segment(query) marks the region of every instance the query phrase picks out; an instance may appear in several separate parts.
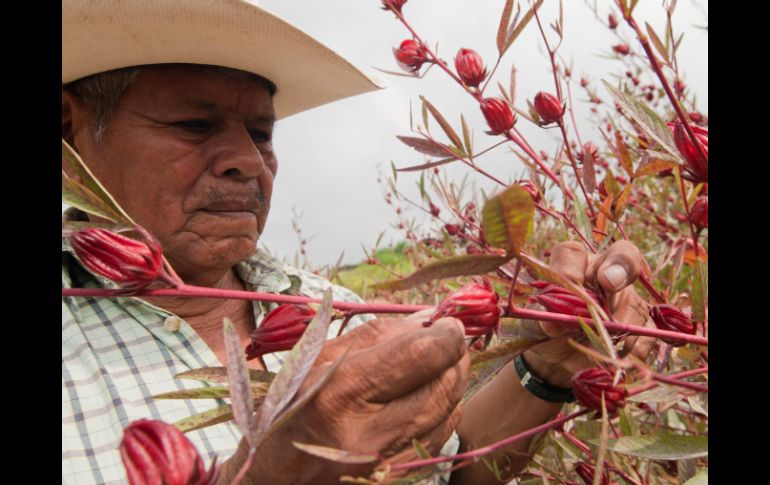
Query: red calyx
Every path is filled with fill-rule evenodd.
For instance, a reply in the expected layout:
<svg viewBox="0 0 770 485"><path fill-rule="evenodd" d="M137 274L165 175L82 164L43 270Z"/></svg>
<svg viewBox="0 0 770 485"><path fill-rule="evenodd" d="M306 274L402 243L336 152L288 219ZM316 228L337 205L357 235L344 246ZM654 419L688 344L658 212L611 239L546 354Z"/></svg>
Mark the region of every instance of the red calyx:
<svg viewBox="0 0 770 485"><path fill-rule="evenodd" d="M630 52L630 47L626 44L619 44L612 47L613 51L614 51L619 54L624 56L629 54Z"/></svg>
<svg viewBox="0 0 770 485"><path fill-rule="evenodd" d="M700 196L695 201L690 209L690 215L689 219L701 230L708 227L708 197Z"/></svg>
<svg viewBox="0 0 770 485"><path fill-rule="evenodd" d="M207 473L202 459L196 449L183 433L173 426L157 420L141 419L130 424L124 431L124 435L120 447L120 452L130 485L213 485L217 481L219 470L215 460Z"/></svg>
<svg viewBox="0 0 770 485"><path fill-rule="evenodd" d="M575 471L580 477L586 485L593 485L594 481L595 471L595 467L587 463L583 462L579 462L575 467ZM600 485L609 485L610 483L609 476L605 467L600 480Z"/></svg>
<svg viewBox="0 0 770 485"><path fill-rule="evenodd" d="M493 333L497 334L500 326L501 309L498 303L499 297L488 280L484 279L482 284L474 283L465 286L456 291L446 298L439 304L430 320L430 324L441 317L453 317L459 319L464 324L466 336L478 336Z"/></svg>
<svg viewBox="0 0 770 485"><path fill-rule="evenodd" d="M421 44L415 40L407 39L402 42L398 49L393 49L394 55L401 68L408 72L412 73L418 71L425 62L431 62L427 56L427 49Z"/></svg>
<svg viewBox="0 0 770 485"><path fill-rule="evenodd" d="M649 313L658 329L683 333L695 335L696 327L692 319L676 306L671 304L661 304L653 306L650 310ZM675 346L680 346L685 343L664 339L663 340Z"/></svg>
<svg viewBox="0 0 770 485"><path fill-rule="evenodd" d="M686 178L696 183L703 182L708 182L708 129L695 125L689 125L693 132L698 143L701 147L705 157L701 156L696 146L692 141L687 132L684 126L680 121L676 121L673 125L673 132L675 144L685 160L687 165L685 172Z"/></svg>
<svg viewBox="0 0 770 485"><path fill-rule="evenodd" d="M516 119L509 105L503 100L496 98L486 98L480 104L481 110L490 128L489 134L498 135L506 132L512 128L516 121Z"/></svg>
<svg viewBox="0 0 770 485"><path fill-rule="evenodd" d="M461 48L458 52L455 58L455 67L459 76L465 84L471 87L477 87L483 82L487 75L487 72L482 59L478 53L470 49L465 48Z"/></svg>
<svg viewBox="0 0 770 485"><path fill-rule="evenodd" d="M455 235L459 233L460 231L460 226L456 224L450 224L448 223L444 226L449 235Z"/></svg>
<svg viewBox="0 0 770 485"><path fill-rule="evenodd" d="M606 370L599 367L596 367L587 369L575 374L572 379L573 390L576 398L581 404L592 409L598 410L602 410L602 393L604 393L605 404L609 415L614 415L617 410L625 404L625 398L627 395L627 391L624 386L620 385L617 386L613 385L613 376Z"/></svg>
<svg viewBox="0 0 770 485"><path fill-rule="evenodd" d="M382 0L383 5L382 10L390 10L392 9L400 13L403 6L408 0Z"/></svg>
<svg viewBox="0 0 770 485"><path fill-rule="evenodd" d="M591 318L587 305L580 297L566 289L557 285L541 281L535 281L529 285L541 290L539 294L530 298L530 302L542 304L549 312L578 316L585 318ZM589 296L603 308L605 307L599 295L589 289L585 289Z"/></svg>
<svg viewBox="0 0 770 485"><path fill-rule="evenodd" d="M251 341L245 350L247 361L265 354L292 349L303 335L308 325L317 312L307 305L283 304L268 313L257 328L250 334Z"/></svg>
<svg viewBox="0 0 770 485"><path fill-rule="evenodd" d="M543 122L543 124L555 123L561 120L565 110L565 106L559 102L558 98L548 93L542 92L538 92L534 99L534 107L536 112Z"/></svg>
<svg viewBox="0 0 770 485"><path fill-rule="evenodd" d="M429 208L430 212L433 217L438 217L438 216L440 213L440 209L435 205L431 202L429 202Z"/></svg>
<svg viewBox="0 0 770 485"><path fill-rule="evenodd" d="M610 29L614 30L618 27L618 22L616 18L613 14L609 14L608 20L608 24Z"/></svg>
<svg viewBox="0 0 770 485"><path fill-rule="evenodd" d="M520 180L513 183L519 185L526 190L530 195L535 203L539 203L541 199L541 195L531 180Z"/></svg>

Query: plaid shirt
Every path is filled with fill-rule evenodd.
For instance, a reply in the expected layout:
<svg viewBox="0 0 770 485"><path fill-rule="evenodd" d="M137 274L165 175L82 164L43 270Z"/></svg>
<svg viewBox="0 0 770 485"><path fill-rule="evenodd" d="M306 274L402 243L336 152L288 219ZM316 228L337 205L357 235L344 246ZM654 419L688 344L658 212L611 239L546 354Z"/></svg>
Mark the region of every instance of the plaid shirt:
<svg viewBox="0 0 770 485"><path fill-rule="evenodd" d="M155 400L151 396L172 391L205 387L206 383L173 378L176 374L201 367L222 365L209 347L189 325L173 314L136 298L128 297L115 298L67 297L62 299L62 483L75 485L128 483L118 449L125 426L141 418L158 419L170 423L227 403L221 399ZM236 269L247 288L256 291L320 297L326 288L333 287L334 300L361 301L357 295L309 272L292 268L257 250L251 258L238 264ZM222 461L234 453L242 436L236 425L232 421L185 433L208 463L217 455ZM62 242L62 287L116 287L113 283L84 269L73 255L67 239ZM264 355L268 370L276 372L281 368L285 352ZM255 302L253 308L256 323L275 305ZM453 454L457 451L459 441L455 432L441 454ZM347 328L352 329L364 322L364 318L354 317ZM340 321L331 324L329 339L337 334Z"/></svg>

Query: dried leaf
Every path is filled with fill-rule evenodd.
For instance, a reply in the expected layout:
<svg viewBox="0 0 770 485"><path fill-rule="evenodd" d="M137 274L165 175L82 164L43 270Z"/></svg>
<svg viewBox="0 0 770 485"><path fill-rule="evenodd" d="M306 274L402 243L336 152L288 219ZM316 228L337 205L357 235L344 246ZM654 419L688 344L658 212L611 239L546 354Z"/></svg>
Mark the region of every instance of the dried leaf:
<svg viewBox="0 0 770 485"><path fill-rule="evenodd" d="M615 222L617 222L623 214L631 194L631 184L627 184L624 188L614 199L611 207L611 211L613 216L611 219Z"/></svg>
<svg viewBox="0 0 770 485"><path fill-rule="evenodd" d="M203 368L195 369L177 374L174 378L220 383L228 383L227 371L227 367L205 367ZM270 383L275 376L275 372L263 371L254 369L249 369L249 380L253 383Z"/></svg>
<svg viewBox="0 0 770 485"><path fill-rule="evenodd" d="M537 0L535 4L530 8L519 23L518 23L513 31L509 33L503 52L507 50L513 43L522 32L527 25L533 17L536 10L539 9L543 2L543 0Z"/></svg>
<svg viewBox="0 0 770 485"><path fill-rule="evenodd" d="M670 64L670 58L668 54L666 46L665 47L663 43L652 27L649 23L645 22L646 29L649 36L652 42L659 54L663 57L666 62L666 64Z"/></svg>
<svg viewBox="0 0 770 485"><path fill-rule="evenodd" d="M456 132L452 128L443 116L425 97L421 96L423 103L427 108L457 149L464 153L462 146L462 142Z"/></svg>
<svg viewBox="0 0 770 485"><path fill-rule="evenodd" d="M707 267L699 261L694 261L694 267L692 289L692 309L695 319L700 322L704 322L706 314L706 305L708 294L708 286Z"/></svg>
<svg viewBox="0 0 770 485"><path fill-rule="evenodd" d="M395 169L396 172L410 172L419 171L434 167L439 166L458 160L455 156L451 158L446 158L441 160L435 161L413 166L403 168Z"/></svg>
<svg viewBox="0 0 770 485"><path fill-rule="evenodd" d="M465 119L461 113L461 122L463 133L464 148L467 154L472 157L473 151L472 145L472 141L469 129Z"/></svg>
<svg viewBox="0 0 770 485"><path fill-rule="evenodd" d="M360 464L371 463L379 460L379 456L372 454L366 454L356 453L339 449L328 447L297 442L293 441L293 445L297 448L311 455L315 456L336 462L350 464Z"/></svg>
<svg viewBox="0 0 770 485"><path fill-rule="evenodd" d="M596 178L595 161L592 153L589 152L585 153L583 161L583 168L582 173L584 186L589 196L595 191L596 187Z"/></svg>
<svg viewBox="0 0 770 485"><path fill-rule="evenodd" d="M212 398L219 399L230 397L230 389L226 386L214 386L196 389L192 389L169 392L152 396L155 399L208 399ZM259 384L253 384L250 386L252 398L257 398L265 395L269 386L265 383Z"/></svg>
<svg viewBox="0 0 770 485"><path fill-rule="evenodd" d="M449 151L449 147L442 144L431 139L407 136L395 136L401 141L408 146L412 147L417 151L432 156L445 157Z"/></svg>
<svg viewBox="0 0 770 485"><path fill-rule="evenodd" d="M632 177L637 178L641 176L655 174L667 170L673 169L679 165L676 161L650 157L646 152L639 167Z"/></svg>
<svg viewBox="0 0 770 485"><path fill-rule="evenodd" d="M256 422L254 414L254 406L251 393L248 369L245 357L238 334L229 318L224 318L223 325L224 339L226 354L229 386L231 403L236 423L253 450L256 444Z"/></svg>
<svg viewBox="0 0 770 485"><path fill-rule="evenodd" d="M623 140L622 136L619 131L615 131L616 142L617 152L619 155L621 165L629 177L633 178L634 173L632 161L627 147Z"/></svg>
<svg viewBox="0 0 770 485"><path fill-rule="evenodd" d="M506 35L508 31L514 0L506 0L500 21L496 38L496 43L500 58L504 54L506 47Z"/></svg>
<svg viewBox="0 0 770 485"><path fill-rule="evenodd" d="M398 280L392 280L371 285L371 287L379 289L400 290L412 288L418 285L439 279L460 276L485 274L495 270L514 256L502 256L487 254L476 254L474 255L465 255L448 258L431 263L421 268L405 278Z"/></svg>
<svg viewBox="0 0 770 485"><path fill-rule="evenodd" d="M509 103L512 107L515 103L516 89L516 74L517 70L514 65L511 66L510 83L510 101Z"/></svg>
<svg viewBox="0 0 770 485"><path fill-rule="evenodd" d="M232 420L234 416L232 410L232 408L229 404L220 406L216 408L181 419L173 424L178 429L183 432L189 432Z"/></svg>
<svg viewBox="0 0 770 485"><path fill-rule="evenodd" d="M523 187L514 184L499 194L488 200L482 210L482 219L481 223L486 241L492 246L505 249L509 255L518 255L522 247L532 230L535 208L533 200L529 193Z"/></svg>
<svg viewBox="0 0 770 485"><path fill-rule="evenodd" d="M664 433L659 435L624 437L608 441L608 449L613 452L653 460L677 460L695 458L708 455L708 436L686 436ZM598 440L589 439L589 443L598 444Z"/></svg>
<svg viewBox="0 0 770 485"><path fill-rule="evenodd" d="M113 211L104 201L99 198L84 186L69 177L62 170L62 201L67 204L90 214L118 223L120 216Z"/></svg>

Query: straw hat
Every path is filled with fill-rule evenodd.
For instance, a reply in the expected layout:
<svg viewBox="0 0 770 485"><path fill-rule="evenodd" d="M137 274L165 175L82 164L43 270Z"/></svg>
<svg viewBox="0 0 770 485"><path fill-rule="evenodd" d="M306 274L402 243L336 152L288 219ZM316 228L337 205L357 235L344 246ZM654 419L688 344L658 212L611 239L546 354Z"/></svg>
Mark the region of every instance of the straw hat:
<svg viewBox="0 0 770 485"><path fill-rule="evenodd" d="M62 83L66 84L86 76L118 68L148 64L183 63L216 65L256 73L273 81L278 88L273 103L279 119L329 102L381 88L380 83L366 75L342 57L293 25L260 7L254 0L62 0Z"/></svg>

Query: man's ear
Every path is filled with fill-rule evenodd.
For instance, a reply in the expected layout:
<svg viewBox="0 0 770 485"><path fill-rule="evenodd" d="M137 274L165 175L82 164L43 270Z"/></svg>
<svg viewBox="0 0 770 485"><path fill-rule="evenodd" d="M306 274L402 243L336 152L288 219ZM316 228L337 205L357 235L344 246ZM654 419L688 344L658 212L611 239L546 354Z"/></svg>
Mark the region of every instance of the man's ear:
<svg viewBox="0 0 770 485"><path fill-rule="evenodd" d="M62 89L62 138L77 152L79 152L76 140L83 129L88 129L89 118L84 105L75 95L66 89ZM79 182L79 177L73 171L65 160L62 158L62 170L69 176Z"/></svg>

